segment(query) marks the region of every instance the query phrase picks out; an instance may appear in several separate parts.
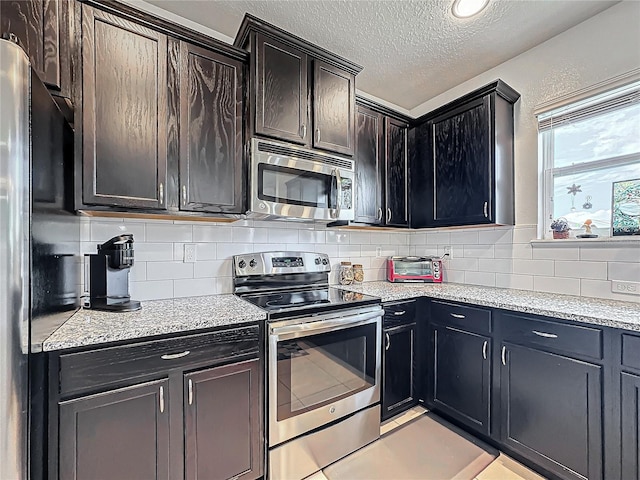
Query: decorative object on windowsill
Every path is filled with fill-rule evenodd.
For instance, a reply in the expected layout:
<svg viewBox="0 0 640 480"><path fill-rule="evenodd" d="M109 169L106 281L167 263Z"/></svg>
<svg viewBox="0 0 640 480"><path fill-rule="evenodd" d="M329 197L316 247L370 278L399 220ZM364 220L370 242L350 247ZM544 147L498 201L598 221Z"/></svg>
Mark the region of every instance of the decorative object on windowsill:
<svg viewBox="0 0 640 480"><path fill-rule="evenodd" d="M568 222L564 217L559 217L561 218L556 219L551 223L550 227L553 233L553 239L569 239L569 234L570 228Z"/></svg>
<svg viewBox="0 0 640 480"><path fill-rule="evenodd" d="M597 238L598 236L599 235L592 233L592 228L597 226L593 225L591 218L584 221L583 227L585 228L585 233L577 235L576 237L579 238Z"/></svg>
<svg viewBox="0 0 640 480"><path fill-rule="evenodd" d="M575 185L575 183L570 187L566 187L568 190L567 194L572 194L572 198L571 200L572 202L571 211L575 211L576 209L574 204L575 202L575 197L578 192L582 192L581 188L581 185Z"/></svg>
<svg viewBox="0 0 640 480"><path fill-rule="evenodd" d="M622 181L614 182L612 189L612 236L633 235L640 235L640 179Z"/></svg>
<svg viewBox="0 0 640 480"><path fill-rule="evenodd" d="M340 266L339 275L339 283L342 285L351 285L354 280L354 273L353 268L350 262L341 262Z"/></svg>
<svg viewBox="0 0 640 480"><path fill-rule="evenodd" d="M592 196L587 194L585 203L583 205L583 209L587 210L592 208L592 202L591 204Z"/></svg>
<svg viewBox="0 0 640 480"><path fill-rule="evenodd" d="M363 283L364 279L364 275L363 266L360 264L354 264L353 267L354 283Z"/></svg>

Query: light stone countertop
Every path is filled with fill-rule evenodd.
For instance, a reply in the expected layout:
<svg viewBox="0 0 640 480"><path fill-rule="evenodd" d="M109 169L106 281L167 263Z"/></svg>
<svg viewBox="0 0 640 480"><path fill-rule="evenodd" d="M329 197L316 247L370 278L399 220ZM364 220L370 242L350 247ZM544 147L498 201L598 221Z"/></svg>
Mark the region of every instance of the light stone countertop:
<svg viewBox="0 0 640 480"><path fill-rule="evenodd" d="M387 302L423 296L434 298L539 315L635 331L640 331L640 303L626 302L520 290L447 283L440 284L392 283L384 281L375 281L358 285L342 286L340 288L380 297L383 302Z"/></svg>
<svg viewBox="0 0 640 480"><path fill-rule="evenodd" d="M174 333L178 334L196 330L224 327L263 321L266 319L266 313L259 308L231 294L142 302L142 309L136 312L116 313L85 309L80 309L43 342L43 351L50 351L89 346L106 343Z"/></svg>

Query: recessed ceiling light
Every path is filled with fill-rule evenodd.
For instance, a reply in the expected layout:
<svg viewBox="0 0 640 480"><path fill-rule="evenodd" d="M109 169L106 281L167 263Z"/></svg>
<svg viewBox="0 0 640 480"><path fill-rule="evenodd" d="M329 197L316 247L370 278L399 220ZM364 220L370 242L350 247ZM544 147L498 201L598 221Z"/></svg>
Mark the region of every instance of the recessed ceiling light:
<svg viewBox="0 0 640 480"><path fill-rule="evenodd" d="M454 16L461 18L467 18L477 14L484 9L487 5L490 0L455 0L452 7L452 12Z"/></svg>

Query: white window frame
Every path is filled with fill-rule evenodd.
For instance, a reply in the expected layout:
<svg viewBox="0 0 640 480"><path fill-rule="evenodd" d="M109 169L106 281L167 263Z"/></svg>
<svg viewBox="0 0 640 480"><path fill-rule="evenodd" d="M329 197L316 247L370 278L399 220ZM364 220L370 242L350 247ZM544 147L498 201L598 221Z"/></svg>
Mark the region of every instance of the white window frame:
<svg viewBox="0 0 640 480"><path fill-rule="evenodd" d="M539 127L538 134L538 152L540 169L539 182L539 207L538 238L543 239L553 238L549 227L553 220L553 203L554 177L562 176L613 167L634 164L640 162L640 153L612 157L579 164L555 168L553 164L554 158L553 154L554 150L552 128L548 128L541 131ZM638 69L589 89L584 90L572 97L566 97L556 102L539 107L535 111L539 125L545 120L556 118L565 113L582 109L583 105L591 103L597 105L604 100L592 101L604 93L609 93L624 87L631 87L635 90L640 88L640 69ZM607 238L612 234L610 229L606 236Z"/></svg>

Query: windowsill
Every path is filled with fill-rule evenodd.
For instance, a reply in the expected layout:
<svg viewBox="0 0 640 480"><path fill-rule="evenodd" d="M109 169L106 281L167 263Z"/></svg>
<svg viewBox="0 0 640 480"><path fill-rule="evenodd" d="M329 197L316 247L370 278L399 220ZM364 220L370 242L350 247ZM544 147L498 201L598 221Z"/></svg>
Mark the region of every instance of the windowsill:
<svg viewBox="0 0 640 480"><path fill-rule="evenodd" d="M560 247L582 247L587 246L596 248L617 247L640 247L640 235L633 235L629 236L610 237L594 238L589 238L581 239L577 238L561 239L535 239L530 242L532 247L536 248L553 247L553 248Z"/></svg>

